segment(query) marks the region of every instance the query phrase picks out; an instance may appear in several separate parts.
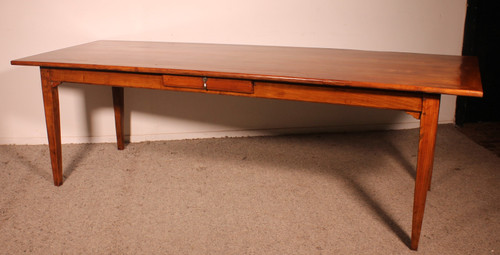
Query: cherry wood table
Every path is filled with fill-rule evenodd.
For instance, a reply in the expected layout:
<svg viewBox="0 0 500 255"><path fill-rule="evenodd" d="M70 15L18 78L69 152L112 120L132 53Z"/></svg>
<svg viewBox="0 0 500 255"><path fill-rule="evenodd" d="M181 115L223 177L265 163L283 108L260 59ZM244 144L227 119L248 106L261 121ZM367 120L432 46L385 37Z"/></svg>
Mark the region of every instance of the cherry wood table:
<svg viewBox="0 0 500 255"><path fill-rule="evenodd" d="M421 229L427 192L430 188L441 94L481 97L483 92L476 58L470 57L333 49L205 44L149 42L108 41L97 41L11 61L13 65L40 66L43 97L54 184L59 187L63 181L59 104L58 97L58 86L64 82L107 85L112 87L118 149L124 149L123 119L124 99L124 87L156 89L288 100L348 105L401 110L420 120L420 133L415 185L411 242L410 248L417 250Z"/></svg>

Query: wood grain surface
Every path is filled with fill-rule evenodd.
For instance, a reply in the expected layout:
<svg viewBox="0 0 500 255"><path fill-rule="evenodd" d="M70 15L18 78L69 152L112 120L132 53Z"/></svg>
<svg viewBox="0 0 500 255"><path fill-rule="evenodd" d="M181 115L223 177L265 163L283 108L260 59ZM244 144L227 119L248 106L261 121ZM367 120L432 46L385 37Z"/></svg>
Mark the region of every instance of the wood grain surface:
<svg viewBox="0 0 500 255"><path fill-rule="evenodd" d="M240 79L260 81L286 82L394 90L482 97L482 87L476 58L470 57L406 53L317 48L208 44L155 42L97 41L11 61L15 65L28 65L48 67L85 69L90 70L111 70L115 71L182 75Z"/></svg>

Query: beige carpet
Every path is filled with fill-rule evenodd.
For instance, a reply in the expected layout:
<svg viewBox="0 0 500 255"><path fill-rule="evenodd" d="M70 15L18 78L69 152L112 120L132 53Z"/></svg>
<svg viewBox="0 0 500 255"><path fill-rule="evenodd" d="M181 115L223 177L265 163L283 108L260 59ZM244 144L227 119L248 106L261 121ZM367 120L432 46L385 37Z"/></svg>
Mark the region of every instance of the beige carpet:
<svg viewBox="0 0 500 255"><path fill-rule="evenodd" d="M473 142L449 125L439 126L432 190L428 197L419 251L415 253L408 249L412 207L418 130L337 134L191 140L129 144L124 151L115 150L115 144L63 145L65 185L53 187L47 146L0 146L0 254L332 254L500 254L500 158Z"/></svg>

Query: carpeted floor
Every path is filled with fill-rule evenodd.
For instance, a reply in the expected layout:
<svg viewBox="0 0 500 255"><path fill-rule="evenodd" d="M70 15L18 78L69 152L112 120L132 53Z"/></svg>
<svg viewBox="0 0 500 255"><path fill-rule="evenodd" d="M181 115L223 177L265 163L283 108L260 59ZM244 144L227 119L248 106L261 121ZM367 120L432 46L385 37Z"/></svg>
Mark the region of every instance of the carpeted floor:
<svg viewBox="0 0 500 255"><path fill-rule="evenodd" d="M500 122L481 122L477 123L465 123L462 127L458 127L457 129L471 139L480 145L493 152L500 157Z"/></svg>
<svg viewBox="0 0 500 255"><path fill-rule="evenodd" d="M411 220L418 130L334 134L190 140L129 144L124 151L117 151L114 144L63 145L64 186L53 187L47 146L0 146L0 254L311 254L500 254L500 158L470 140L450 125L443 125L439 127L431 192L428 197L419 251L415 253L408 249Z"/></svg>

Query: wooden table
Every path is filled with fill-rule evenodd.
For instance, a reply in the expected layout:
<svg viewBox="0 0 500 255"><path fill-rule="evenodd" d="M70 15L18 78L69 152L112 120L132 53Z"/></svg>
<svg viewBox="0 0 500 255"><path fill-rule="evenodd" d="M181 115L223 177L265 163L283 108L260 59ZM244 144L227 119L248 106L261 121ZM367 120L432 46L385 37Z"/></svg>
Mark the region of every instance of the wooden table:
<svg viewBox="0 0 500 255"><path fill-rule="evenodd" d="M118 149L124 149L123 119L124 99L124 87L142 88L277 99L336 104L402 110L420 120L420 133L415 186L411 242L411 249L417 249L421 230L427 192L430 188L440 101L441 94L482 97L482 87L476 58L468 57L333 49L205 44L147 42L109 41L97 41L11 61L13 65L40 66L42 89L54 184L59 187L63 181L58 86L64 82L107 85L112 87Z"/></svg>

